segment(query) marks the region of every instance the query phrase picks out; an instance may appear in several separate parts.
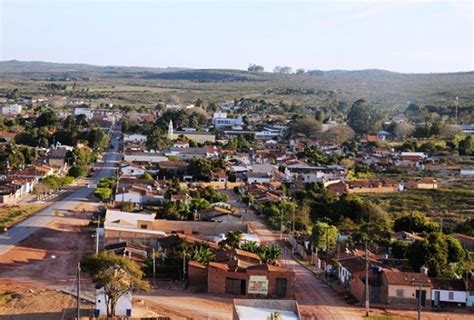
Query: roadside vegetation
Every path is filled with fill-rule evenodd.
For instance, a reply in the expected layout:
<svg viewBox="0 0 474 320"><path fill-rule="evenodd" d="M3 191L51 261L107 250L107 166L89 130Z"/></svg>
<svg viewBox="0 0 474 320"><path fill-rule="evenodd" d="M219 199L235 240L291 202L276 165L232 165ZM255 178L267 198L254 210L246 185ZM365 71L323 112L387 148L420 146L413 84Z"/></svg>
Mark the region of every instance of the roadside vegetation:
<svg viewBox="0 0 474 320"><path fill-rule="evenodd" d="M25 206L9 206L0 208L0 224L1 232L6 227L8 228L15 224L19 222L41 209L41 205L27 205Z"/></svg>

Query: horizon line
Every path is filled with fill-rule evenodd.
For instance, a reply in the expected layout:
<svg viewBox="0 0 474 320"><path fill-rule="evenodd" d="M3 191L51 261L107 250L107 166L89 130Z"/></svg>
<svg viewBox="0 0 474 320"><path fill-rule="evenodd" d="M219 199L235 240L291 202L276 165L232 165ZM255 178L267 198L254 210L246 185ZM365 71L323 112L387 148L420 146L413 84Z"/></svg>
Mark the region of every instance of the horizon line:
<svg viewBox="0 0 474 320"><path fill-rule="evenodd" d="M82 62L60 62L40 60L25 60L9 59L7 60L0 60L0 63L10 62L29 63L44 63L68 65L80 65L103 68L111 67L126 68L139 68L162 69L174 69L197 70L228 70L250 72L246 69L229 68L195 67L171 66L162 67L160 66L126 65L106 65ZM398 74L418 75L441 74L450 74L469 73L474 72L474 69L470 70L447 71L441 72L437 71L425 72L407 72L395 71L376 67L359 69L320 69L314 68L310 69L300 68L295 68L288 66L293 69L293 72L299 69L303 69L306 71L320 71L325 72L344 71L348 72L369 71L380 71ZM270 70L266 70L259 73L279 74ZM275 67L279 66L283 67L286 65L276 65ZM253 64L255 63L249 63L249 66ZM254 64L258 65L260 64L256 63ZM295 73L287 74L290 75Z"/></svg>

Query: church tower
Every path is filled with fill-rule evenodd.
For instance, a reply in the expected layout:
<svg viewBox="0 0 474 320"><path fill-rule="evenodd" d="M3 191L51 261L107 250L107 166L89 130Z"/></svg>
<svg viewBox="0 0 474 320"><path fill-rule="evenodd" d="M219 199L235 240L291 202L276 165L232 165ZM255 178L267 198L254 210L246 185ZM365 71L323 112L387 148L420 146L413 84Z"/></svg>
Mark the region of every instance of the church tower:
<svg viewBox="0 0 474 320"><path fill-rule="evenodd" d="M169 140L173 140L173 125L172 120L170 120L168 129L168 133L167 137Z"/></svg>

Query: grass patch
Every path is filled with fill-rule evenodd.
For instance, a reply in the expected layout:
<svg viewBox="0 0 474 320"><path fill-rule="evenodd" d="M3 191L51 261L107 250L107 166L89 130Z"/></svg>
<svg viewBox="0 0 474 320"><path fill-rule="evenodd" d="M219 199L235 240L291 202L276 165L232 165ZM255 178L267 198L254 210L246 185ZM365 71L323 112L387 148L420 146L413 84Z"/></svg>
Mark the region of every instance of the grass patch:
<svg viewBox="0 0 474 320"><path fill-rule="evenodd" d="M13 300L12 293L8 292L5 292L0 294L0 306L4 306L6 305Z"/></svg>
<svg viewBox="0 0 474 320"><path fill-rule="evenodd" d="M17 206L13 207L0 208L0 228L9 227L14 224L24 219L39 210L41 207L37 205L30 205L21 207Z"/></svg>
<svg viewBox="0 0 474 320"><path fill-rule="evenodd" d="M451 216L461 218L465 218L474 216L474 189L470 188L461 188L457 187L443 188L435 190L410 190L398 193L382 194L368 194L363 196L379 204L390 213L400 213L405 212L420 211L430 215L437 216L441 215L446 216Z"/></svg>

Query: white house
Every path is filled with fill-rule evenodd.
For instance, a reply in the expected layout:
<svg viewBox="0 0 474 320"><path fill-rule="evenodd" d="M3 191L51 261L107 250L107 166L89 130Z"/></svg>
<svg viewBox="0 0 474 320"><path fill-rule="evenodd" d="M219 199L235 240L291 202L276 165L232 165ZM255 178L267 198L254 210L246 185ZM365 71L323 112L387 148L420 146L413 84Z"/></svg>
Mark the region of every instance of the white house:
<svg viewBox="0 0 474 320"><path fill-rule="evenodd" d="M120 171L122 175L133 176L142 176L146 171L145 169L139 166L128 164L124 164L120 169Z"/></svg>
<svg viewBox="0 0 474 320"><path fill-rule="evenodd" d="M229 118L227 117L227 113L223 112L215 112L213 116L212 123L216 128L229 127L241 126L243 123L242 116L239 115L237 118Z"/></svg>
<svg viewBox="0 0 474 320"><path fill-rule="evenodd" d="M247 183L250 184L256 183L258 184L269 183L270 181L270 176L268 173L254 172L249 172L247 175Z"/></svg>
<svg viewBox="0 0 474 320"><path fill-rule="evenodd" d="M132 186L127 190L121 191L117 191L115 198L115 202L130 202L138 204L142 204L154 202L160 202L164 201L164 196L155 190L148 190L141 187L136 186Z"/></svg>
<svg viewBox="0 0 474 320"><path fill-rule="evenodd" d="M357 256L352 256L344 258L338 260L338 277L341 284L348 286L352 278L357 274L365 270L365 262L364 258Z"/></svg>
<svg viewBox="0 0 474 320"><path fill-rule="evenodd" d="M91 109L90 108L78 107L74 109L74 115L85 115L90 121L93 117L93 113Z"/></svg>
<svg viewBox="0 0 474 320"><path fill-rule="evenodd" d="M474 176L474 168L471 169L467 168L465 169L461 169L460 171L460 175L463 176Z"/></svg>
<svg viewBox="0 0 474 320"><path fill-rule="evenodd" d="M165 156L160 153L149 152L133 151L127 151L125 152L123 160L129 162L144 162L157 163L168 160L168 157Z"/></svg>
<svg viewBox="0 0 474 320"><path fill-rule="evenodd" d="M447 304L460 304L464 305L467 301L467 297L468 293L463 279L444 279L432 278L432 288L431 297L434 305Z"/></svg>
<svg viewBox="0 0 474 320"><path fill-rule="evenodd" d="M123 141L126 142L145 142L147 141L147 137L145 135L139 134L124 134Z"/></svg>
<svg viewBox="0 0 474 320"><path fill-rule="evenodd" d="M4 115L17 115L21 113L22 109L22 105L17 104L13 104L8 106L3 106L1 109L1 113Z"/></svg>
<svg viewBox="0 0 474 320"><path fill-rule="evenodd" d="M115 310L115 315L123 317L129 317L133 316L132 309L133 311L132 304L132 293L128 292L120 297L117 302ZM106 296L103 288L101 288L96 290L96 299L95 310L94 315L97 317L102 316L107 316L107 311Z"/></svg>

